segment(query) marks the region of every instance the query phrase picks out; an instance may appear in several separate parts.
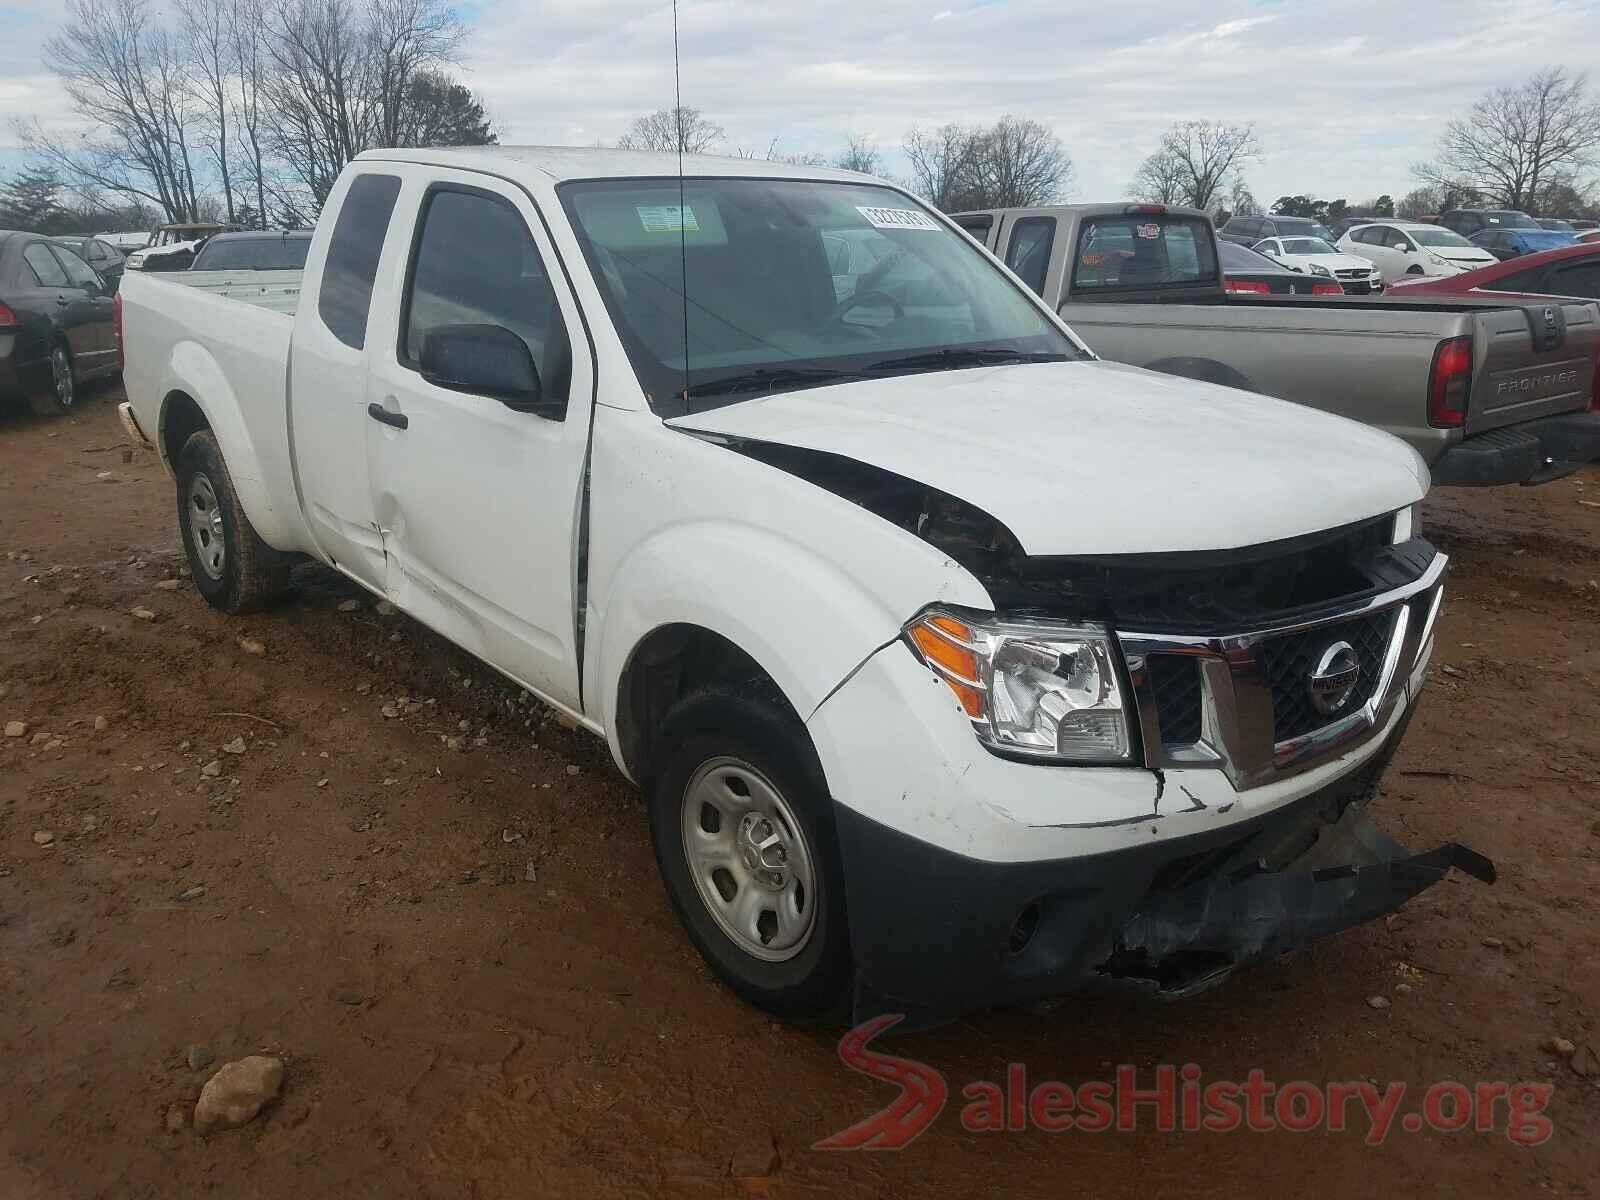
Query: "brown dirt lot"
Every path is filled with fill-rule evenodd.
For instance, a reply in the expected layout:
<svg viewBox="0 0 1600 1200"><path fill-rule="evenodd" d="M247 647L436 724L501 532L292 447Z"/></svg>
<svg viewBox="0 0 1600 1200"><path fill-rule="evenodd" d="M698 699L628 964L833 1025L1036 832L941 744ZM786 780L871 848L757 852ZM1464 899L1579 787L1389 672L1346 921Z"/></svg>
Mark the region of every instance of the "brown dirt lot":
<svg viewBox="0 0 1600 1200"><path fill-rule="evenodd" d="M1286 1194L1312 1178L1322 1194L1595 1195L1600 1189L1600 1084L1540 1048L1554 1034L1576 1042L1579 1067L1600 1048L1600 762L1600 468L1540 489L1444 494L1428 503L1428 529L1456 561L1429 694L1379 798L1379 822L1417 850L1456 838L1497 860L1498 886L1451 878L1389 920L1336 937L1180 1005L1074 998L1046 1014L994 1011L890 1045L945 1072L952 1102L929 1133L900 1154L829 1154L808 1147L887 1103L893 1089L845 1070L829 1034L790 1031L743 1005L713 981L682 935L657 881L641 804L595 739L563 729L487 670L405 619L337 608L358 593L326 570L302 569L296 597L277 613L234 621L209 610L190 586L157 588L181 567L170 483L148 450L123 463L113 390L100 389L74 418L0 420L0 720L26 720L29 734L0 743L0 1197L638 1196L804 1196ZM1273 1080L1530 1080L1555 1084L1552 1138L1530 1149L1495 1133L1398 1132L1369 1148L1361 1121L1342 1133L963 1133L961 1084L1002 1078L1014 1060L1035 1080L1108 1078L1114 1064L1199 1063L1209 1081L1261 1069ZM252 1125L205 1139L165 1128L169 1108L190 1108L209 1072L185 1061L195 1043L225 1060L260 1051L285 1058L284 1094Z"/></svg>

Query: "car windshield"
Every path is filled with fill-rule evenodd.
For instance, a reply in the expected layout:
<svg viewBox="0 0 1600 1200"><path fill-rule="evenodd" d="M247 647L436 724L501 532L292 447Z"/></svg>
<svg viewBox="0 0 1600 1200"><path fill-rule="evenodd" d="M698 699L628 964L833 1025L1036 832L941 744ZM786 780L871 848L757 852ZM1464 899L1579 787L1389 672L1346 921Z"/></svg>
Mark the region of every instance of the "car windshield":
<svg viewBox="0 0 1600 1200"><path fill-rule="evenodd" d="M1082 358L1084 354L985 253L908 197L889 188L841 182L688 177L661 179L569 182L558 189L600 290L653 410L668 417L733 403L771 391L871 376L1018 361Z"/></svg>
<svg viewBox="0 0 1600 1200"><path fill-rule="evenodd" d="M310 243L309 236L287 237L214 238L201 249L190 269L197 271L224 270L300 270L304 268Z"/></svg>
<svg viewBox="0 0 1600 1200"><path fill-rule="evenodd" d="M1424 229L1410 229L1405 232L1421 246L1436 247L1462 247L1475 248L1471 242L1457 234L1441 227L1432 227Z"/></svg>
<svg viewBox="0 0 1600 1200"><path fill-rule="evenodd" d="M1337 253L1334 248L1321 238L1304 237L1282 238L1285 253L1293 255L1316 255Z"/></svg>

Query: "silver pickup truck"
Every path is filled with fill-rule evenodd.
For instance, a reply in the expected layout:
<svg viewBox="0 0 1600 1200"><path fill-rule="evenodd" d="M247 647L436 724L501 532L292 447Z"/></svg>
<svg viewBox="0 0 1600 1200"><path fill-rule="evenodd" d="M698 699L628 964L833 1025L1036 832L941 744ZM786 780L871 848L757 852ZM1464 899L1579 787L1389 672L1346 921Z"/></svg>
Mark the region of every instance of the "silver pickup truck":
<svg viewBox="0 0 1600 1200"><path fill-rule="evenodd" d="M1401 437L1423 455L1437 485L1533 484L1557 478L1600 456L1600 305L1590 302L1423 301L1398 298L1238 296L1225 293L1211 220L1197 210L1145 204L1092 204L968 212L953 218L1055 308L1098 355L1106 359L1255 391L1362 421Z"/></svg>

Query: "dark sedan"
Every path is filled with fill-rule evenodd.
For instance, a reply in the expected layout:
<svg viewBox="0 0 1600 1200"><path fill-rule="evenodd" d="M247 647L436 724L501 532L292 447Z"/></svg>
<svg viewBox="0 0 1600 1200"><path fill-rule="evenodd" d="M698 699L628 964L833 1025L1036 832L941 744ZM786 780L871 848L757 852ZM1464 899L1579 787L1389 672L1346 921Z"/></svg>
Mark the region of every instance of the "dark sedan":
<svg viewBox="0 0 1600 1200"><path fill-rule="evenodd" d="M1533 254L1574 244L1577 236L1572 232L1536 228L1485 229L1473 234L1469 240L1474 244L1486 249L1502 262L1526 255Z"/></svg>
<svg viewBox="0 0 1600 1200"><path fill-rule="evenodd" d="M95 237L73 236L63 236L53 239L59 244L67 246L100 275L114 293L118 287L125 268L125 255L107 242Z"/></svg>
<svg viewBox="0 0 1600 1200"><path fill-rule="evenodd" d="M1337 282L1286 269L1266 256L1238 244L1219 240L1217 245L1224 276L1224 288L1229 294L1344 295L1343 289Z"/></svg>
<svg viewBox="0 0 1600 1200"><path fill-rule="evenodd" d="M121 363L114 330L114 304L110 289L88 264L60 242L36 234L0 231L0 400L24 399L36 393L48 396L57 411L70 411L77 402L79 386L88 380L117 373Z"/></svg>

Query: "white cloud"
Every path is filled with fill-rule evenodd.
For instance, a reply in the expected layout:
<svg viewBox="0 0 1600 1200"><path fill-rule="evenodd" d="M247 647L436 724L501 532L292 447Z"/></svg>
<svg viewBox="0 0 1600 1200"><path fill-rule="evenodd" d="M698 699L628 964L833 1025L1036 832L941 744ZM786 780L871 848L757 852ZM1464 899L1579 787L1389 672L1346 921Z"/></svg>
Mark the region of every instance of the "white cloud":
<svg viewBox="0 0 1600 1200"><path fill-rule="evenodd" d="M1515 81L1552 62L1583 69L1600 39L1600 5L1591 0L1420 0L1399 7L1385 0L1348 0L1315 6L1264 4L1257 0L1119 0L977 0L941 7L914 0L816 0L804 5L734 0L679 0L683 99L728 128L730 148L832 152L852 133L869 135L892 151L912 124L993 120L1007 112L1034 117L1056 129L1076 160L1079 198L1115 198L1170 122L1195 116L1256 124L1268 157L1248 172L1252 188L1265 201L1290 191L1356 200L1410 189L1409 164L1427 156L1442 125L1490 86ZM632 117L673 102L672 10L663 0L483 0L461 66L509 141L583 144L616 139ZM0 44L0 149L11 142L10 121L17 117L64 118L68 105L40 63L42 42L60 19L60 0L7 0L7 36Z"/></svg>

